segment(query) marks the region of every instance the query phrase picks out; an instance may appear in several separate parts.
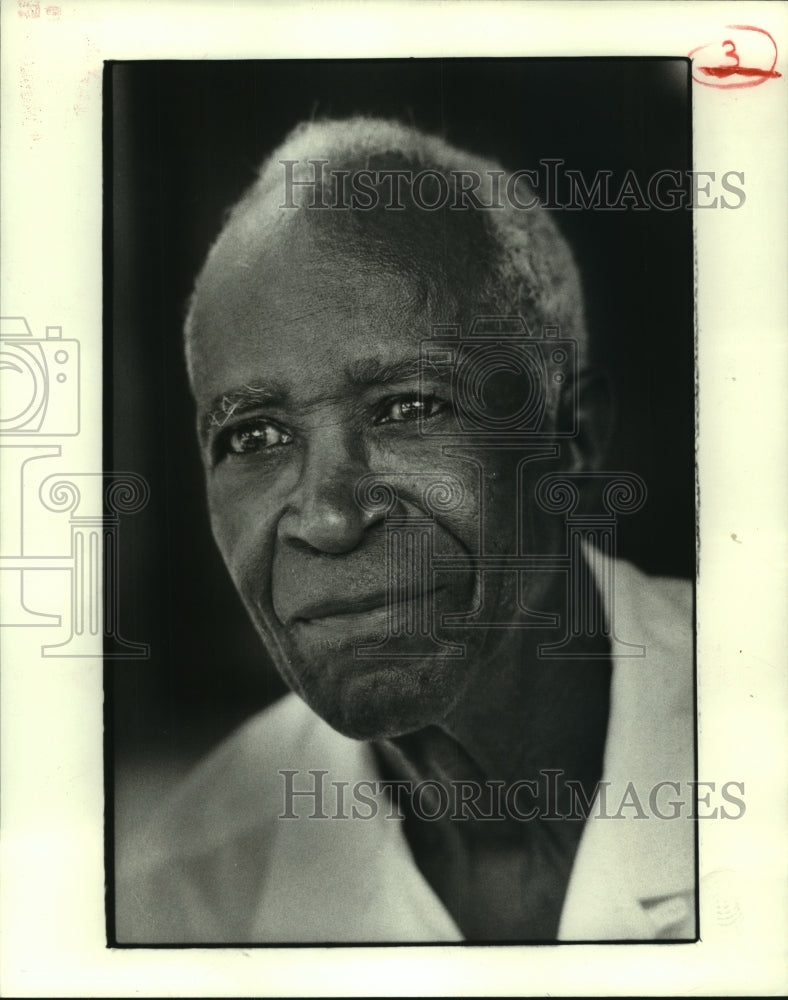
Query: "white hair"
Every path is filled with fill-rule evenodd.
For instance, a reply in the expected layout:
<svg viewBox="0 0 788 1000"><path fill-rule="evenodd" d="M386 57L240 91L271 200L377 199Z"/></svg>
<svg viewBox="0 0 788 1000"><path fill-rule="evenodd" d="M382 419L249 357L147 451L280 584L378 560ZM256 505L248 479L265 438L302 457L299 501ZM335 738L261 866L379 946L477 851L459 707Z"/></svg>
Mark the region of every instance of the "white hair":
<svg viewBox="0 0 788 1000"><path fill-rule="evenodd" d="M345 119L327 119L301 123L264 159L255 181L228 213L223 228L205 260L204 271L226 231L239 227L261 242L299 215L318 215L329 224L356 226L344 245L364 238L364 231L374 226L378 245L388 237L390 229L406 214L414 246L431 225L436 232L435 216L441 213L424 212L414 205L409 212L310 212L306 204L307 188L295 185L291 193L293 207L283 208L283 161L291 161L294 181L313 180L315 168L308 161L327 160L323 192L333 193L334 171L398 167L436 172L447 177L460 171L472 171L486 177L492 172L505 173L497 162L458 149L443 139L397 121L361 116ZM580 278L571 250L549 213L537 205L526 210L504 201L500 209L469 208L444 213L440 224L476 229L472 280L480 297L499 315L520 315L532 324L559 326L562 336L577 339L580 357L588 346ZM441 253L429 256L430 264L451 287L451 270L441 259ZM193 302L200 282L198 277L185 324L188 356ZM526 185L518 180L518 197L526 197ZM348 222L348 214L357 218Z"/></svg>

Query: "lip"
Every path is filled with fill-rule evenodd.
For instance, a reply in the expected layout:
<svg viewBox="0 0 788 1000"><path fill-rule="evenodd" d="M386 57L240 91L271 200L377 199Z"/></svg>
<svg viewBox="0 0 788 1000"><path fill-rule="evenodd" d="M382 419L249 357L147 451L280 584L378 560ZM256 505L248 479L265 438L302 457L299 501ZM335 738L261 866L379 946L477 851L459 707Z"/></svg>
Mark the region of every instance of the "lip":
<svg viewBox="0 0 788 1000"><path fill-rule="evenodd" d="M327 599L316 602L301 609L290 619L294 625L341 626L346 628L375 622L379 619L385 619L389 610L389 595L385 592L351 598ZM399 593L393 607L404 607L424 598L433 598L441 588L436 588L407 595Z"/></svg>
<svg viewBox="0 0 788 1000"><path fill-rule="evenodd" d="M300 609L291 617L292 623L314 623L330 619L344 619L386 607L388 602L388 596L385 591L379 593L342 598L328 598L313 602Z"/></svg>
<svg viewBox="0 0 788 1000"><path fill-rule="evenodd" d="M293 623L293 637L303 652L315 655L336 654L341 651L348 652L360 643L376 644L389 637L408 642L416 634L412 632L415 601L411 600L398 600L392 608L386 603L379 603L364 610L346 610L342 613L325 614L321 617L295 619ZM411 619L411 627L404 632L394 626L397 621L404 623L407 619Z"/></svg>

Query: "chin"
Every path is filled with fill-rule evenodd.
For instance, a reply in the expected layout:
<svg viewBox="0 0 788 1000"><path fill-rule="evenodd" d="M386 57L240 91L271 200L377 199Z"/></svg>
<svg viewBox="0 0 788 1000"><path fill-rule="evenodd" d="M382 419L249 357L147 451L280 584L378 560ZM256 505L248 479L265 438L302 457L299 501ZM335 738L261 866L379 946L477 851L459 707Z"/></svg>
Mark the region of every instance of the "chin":
<svg viewBox="0 0 788 1000"><path fill-rule="evenodd" d="M455 704L463 686L465 661L436 657L425 660L356 660L345 663L341 671L329 668L303 686L300 693L312 710L343 735L358 740L391 738L420 730L441 721Z"/></svg>

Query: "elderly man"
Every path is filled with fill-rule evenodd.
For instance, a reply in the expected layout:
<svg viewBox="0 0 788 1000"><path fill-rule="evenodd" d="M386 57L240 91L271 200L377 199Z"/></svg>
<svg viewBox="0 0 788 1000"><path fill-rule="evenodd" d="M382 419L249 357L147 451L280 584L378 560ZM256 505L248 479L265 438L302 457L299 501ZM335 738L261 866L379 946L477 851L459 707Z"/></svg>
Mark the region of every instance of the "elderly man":
<svg viewBox="0 0 788 1000"><path fill-rule="evenodd" d="M117 934L119 942L228 943L690 939L695 936L694 837L687 783L693 778L692 658L688 586L649 578L614 556L615 524L596 515L586 487L598 483L607 429L606 383L590 366L579 279L566 243L523 179L400 124L360 118L302 125L265 161L255 184L234 207L196 282L186 325L186 348L214 535L239 595L292 694L250 721L201 764L157 817L118 884Z"/></svg>

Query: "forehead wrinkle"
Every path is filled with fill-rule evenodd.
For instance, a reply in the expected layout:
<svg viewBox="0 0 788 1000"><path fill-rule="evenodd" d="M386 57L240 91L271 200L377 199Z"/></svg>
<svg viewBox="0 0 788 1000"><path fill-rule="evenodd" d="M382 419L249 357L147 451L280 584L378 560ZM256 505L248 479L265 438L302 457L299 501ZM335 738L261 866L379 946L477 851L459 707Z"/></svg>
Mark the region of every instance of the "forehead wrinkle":
<svg viewBox="0 0 788 1000"><path fill-rule="evenodd" d="M324 311L339 305L348 311L348 320L362 327L371 320L377 326L375 289L396 289L402 299L399 310L388 319L392 327L400 327L406 317L424 327L416 333L429 335L429 313L444 310L449 302L455 307L463 283L456 284L440 262L442 257L418 243L414 246L412 234L398 232L397 227L386 226L381 234L328 226L320 213L296 213L297 218L274 235L258 227L260 204L252 204L220 237L198 279L193 304L192 331L199 333L202 326L222 326L229 320L263 336L277 336L277 327L321 321ZM211 322L211 308L204 309L203 291L222 302L223 323ZM240 303L234 278L241 277L247 291ZM309 296L303 295L304 281L308 280ZM257 279L249 280L253 271Z"/></svg>
<svg viewBox="0 0 788 1000"><path fill-rule="evenodd" d="M419 357L413 357L398 361L388 362L379 358L359 359L348 364L345 369L345 375L349 383L361 388L373 385L384 385L428 375L443 379L447 374L445 368L437 365L433 362Z"/></svg>

